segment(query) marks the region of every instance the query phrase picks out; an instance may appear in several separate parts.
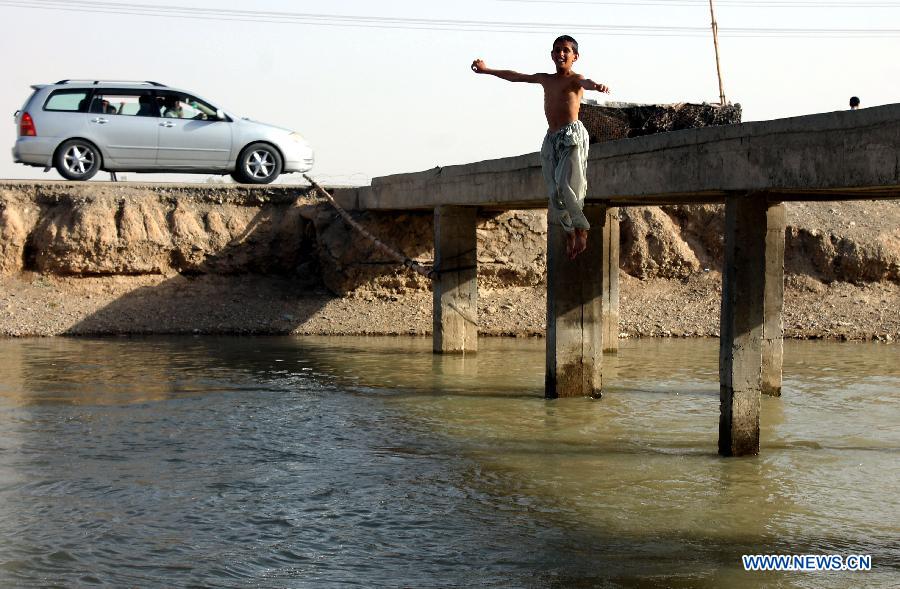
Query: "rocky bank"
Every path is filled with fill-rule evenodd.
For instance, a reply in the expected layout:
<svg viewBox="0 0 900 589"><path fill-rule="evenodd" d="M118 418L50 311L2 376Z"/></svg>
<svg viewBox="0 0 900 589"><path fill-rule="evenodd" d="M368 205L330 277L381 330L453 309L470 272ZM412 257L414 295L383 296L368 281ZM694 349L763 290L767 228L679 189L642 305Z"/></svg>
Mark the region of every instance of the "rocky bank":
<svg viewBox="0 0 900 589"><path fill-rule="evenodd" d="M428 280L400 268L357 234L328 205L293 186L255 188L233 185L144 185L121 183L6 182L0 183L0 334L12 336L147 334L154 333L331 334L429 334L431 327L431 297ZM786 337L895 340L900 336L900 203L893 201L788 203L787 207L785 330ZM715 205L621 209L621 331L623 336L717 336L720 303L723 209ZM542 211L526 210L482 215L478 229L480 332L487 335L531 336L543 334L545 319L546 216ZM402 213L354 213L355 217L379 238L426 265L432 261L432 217L427 211Z"/></svg>

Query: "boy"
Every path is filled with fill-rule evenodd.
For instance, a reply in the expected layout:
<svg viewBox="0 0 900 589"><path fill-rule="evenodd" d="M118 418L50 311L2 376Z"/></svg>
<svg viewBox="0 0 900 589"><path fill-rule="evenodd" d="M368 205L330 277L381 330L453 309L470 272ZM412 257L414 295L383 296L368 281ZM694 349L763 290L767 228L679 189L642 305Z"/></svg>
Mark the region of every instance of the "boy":
<svg viewBox="0 0 900 589"><path fill-rule="evenodd" d="M588 133L578 118L579 109L584 90L593 90L605 93L610 92L607 87L572 71L572 66L579 56L578 45L574 38L564 34L554 41L551 58L557 68L554 74L539 73L530 75L508 70L495 70L487 68L483 60L477 58L470 66L475 73L492 75L511 82L541 83L544 91L544 107L548 128L541 150L542 171L547 184L550 200L550 213L562 226L566 233L567 241L567 254L571 260L586 249L589 224L582 211L586 190L586 167L588 151Z"/></svg>

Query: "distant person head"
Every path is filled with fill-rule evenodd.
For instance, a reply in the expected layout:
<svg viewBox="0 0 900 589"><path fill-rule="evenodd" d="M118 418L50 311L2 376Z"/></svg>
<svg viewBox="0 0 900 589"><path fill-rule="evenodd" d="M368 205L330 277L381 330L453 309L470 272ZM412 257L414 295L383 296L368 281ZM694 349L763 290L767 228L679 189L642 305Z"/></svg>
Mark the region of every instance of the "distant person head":
<svg viewBox="0 0 900 589"><path fill-rule="evenodd" d="M851 96L849 103L851 110L857 110L860 106L860 100L858 97L854 96L852 98Z"/></svg>
<svg viewBox="0 0 900 589"><path fill-rule="evenodd" d="M563 35L555 39L553 43L554 50L558 43L569 43L575 55L578 56L579 52L578 47L578 42L572 37L568 35Z"/></svg>
<svg viewBox="0 0 900 589"><path fill-rule="evenodd" d="M139 106L137 116L159 116L159 110L155 100L150 95L142 94L138 98Z"/></svg>
<svg viewBox="0 0 900 589"><path fill-rule="evenodd" d="M556 67L557 72L561 73L570 72L574 63L578 58L579 54L577 41L568 35L564 35L557 38L554 42L551 54L551 59Z"/></svg>
<svg viewBox="0 0 900 589"><path fill-rule="evenodd" d="M170 118L183 118L183 111L179 97L173 96L166 96L164 104L163 116Z"/></svg>

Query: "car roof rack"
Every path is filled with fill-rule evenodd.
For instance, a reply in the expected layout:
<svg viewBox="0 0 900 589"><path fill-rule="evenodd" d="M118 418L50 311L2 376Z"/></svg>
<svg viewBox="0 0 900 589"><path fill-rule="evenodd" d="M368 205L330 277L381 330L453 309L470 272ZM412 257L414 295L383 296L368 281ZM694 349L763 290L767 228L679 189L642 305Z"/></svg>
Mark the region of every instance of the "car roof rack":
<svg viewBox="0 0 900 589"><path fill-rule="evenodd" d="M95 85L102 83L117 83L140 84L145 84L160 87L167 87L166 85L158 82L152 81L117 80L102 80L80 79L64 79L55 83L55 85L61 85L82 82L89 82Z"/></svg>

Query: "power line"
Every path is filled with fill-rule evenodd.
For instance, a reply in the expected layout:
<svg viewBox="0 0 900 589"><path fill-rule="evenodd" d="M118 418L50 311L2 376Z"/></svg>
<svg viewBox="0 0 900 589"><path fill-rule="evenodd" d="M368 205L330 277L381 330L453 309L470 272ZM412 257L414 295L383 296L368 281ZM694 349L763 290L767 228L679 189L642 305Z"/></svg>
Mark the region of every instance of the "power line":
<svg viewBox="0 0 900 589"><path fill-rule="evenodd" d="M581 23L538 23L530 22L408 18L248 10L217 9L163 5L158 6L124 2L80 1L76 6L67 0L0 0L0 6L72 12L238 22L305 25L318 26L472 32L523 33L546 33L563 29L575 32L627 36L646 36L699 37L709 35L706 27L637 25L593 25ZM775 28L760 27L756 28L720 28L722 36L739 37L846 38L888 38L900 36L900 29L879 29Z"/></svg>
<svg viewBox="0 0 900 589"><path fill-rule="evenodd" d="M811 8L815 9L830 8L900 8L900 2L889 0L863 0L856 2L845 0L832 1L820 0L719 0L718 5L736 8ZM705 0L556 0L493 0L497 2L528 4L570 4L602 6L644 6L667 7L701 7L705 5Z"/></svg>

